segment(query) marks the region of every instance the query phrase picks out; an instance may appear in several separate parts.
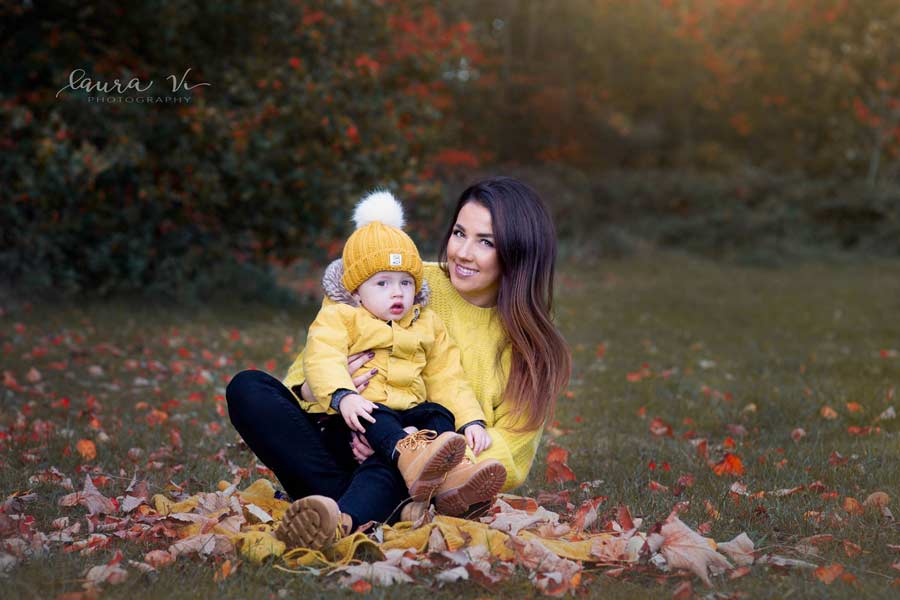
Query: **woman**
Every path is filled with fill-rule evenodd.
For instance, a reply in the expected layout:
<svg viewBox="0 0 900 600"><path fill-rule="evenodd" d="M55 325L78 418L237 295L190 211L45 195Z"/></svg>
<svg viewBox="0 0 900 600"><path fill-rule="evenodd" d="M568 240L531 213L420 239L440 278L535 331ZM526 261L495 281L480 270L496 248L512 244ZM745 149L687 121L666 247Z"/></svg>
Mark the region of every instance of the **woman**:
<svg viewBox="0 0 900 600"><path fill-rule="evenodd" d="M461 195L440 250L440 265L427 264L424 274L432 289L429 309L437 311L461 352L463 370L486 414L486 425L494 443L475 460L498 459L508 471L504 491L518 486L527 478L545 423L570 374L570 357L564 341L551 320L556 240L552 221L536 192L513 178L498 177L483 181L466 189ZM396 468L377 459L359 435L350 440L338 433L335 420L319 421L299 408L298 402L315 402L302 373L302 357L298 357L283 383L260 371L242 371L228 384L227 397L231 421L251 449L273 471L292 498L298 498L275 535L322 546L341 533L370 521L388 521L407 496L405 484ZM369 358L368 354L348 357L348 369L360 391L374 373L356 373ZM337 503L309 499L333 498Z"/></svg>

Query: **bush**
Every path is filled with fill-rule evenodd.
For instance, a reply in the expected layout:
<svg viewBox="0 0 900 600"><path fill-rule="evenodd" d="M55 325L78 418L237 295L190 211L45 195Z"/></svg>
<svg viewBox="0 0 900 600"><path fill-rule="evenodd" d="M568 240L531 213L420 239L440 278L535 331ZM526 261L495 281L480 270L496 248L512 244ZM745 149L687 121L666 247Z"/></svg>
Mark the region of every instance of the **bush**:
<svg viewBox="0 0 900 600"><path fill-rule="evenodd" d="M333 255L346 232L349 211L358 195L377 184L396 188L417 183L428 149L442 130L441 67L462 51L466 28L448 28L422 0L388 3L360 0L337 3L324 0L203 3L176 0L136 3L124 9L103 2L68 1L19 5L2 9L12 35L2 45L0 124L3 230L0 239L0 275L15 286L97 294L146 290L171 294L212 289L242 268L222 266L248 264L261 274L270 262ZM96 81L154 81L151 92L102 93L63 88L76 67ZM212 85L172 91L168 76L181 77L189 67L188 83ZM138 103L133 100L150 95L175 99L163 104ZM88 101L99 96L119 98L114 104Z"/></svg>

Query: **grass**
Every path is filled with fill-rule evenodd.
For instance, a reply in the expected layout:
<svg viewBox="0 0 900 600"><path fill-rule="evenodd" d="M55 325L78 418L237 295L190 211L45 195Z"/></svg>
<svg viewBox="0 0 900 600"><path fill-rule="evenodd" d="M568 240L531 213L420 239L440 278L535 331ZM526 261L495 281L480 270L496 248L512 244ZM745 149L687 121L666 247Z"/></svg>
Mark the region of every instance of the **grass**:
<svg viewBox="0 0 900 600"><path fill-rule="evenodd" d="M900 530L875 513L850 514L842 508L847 497L863 501L871 491L887 491L897 514L900 485L898 420L874 421L891 404L890 390L900 387L900 358L880 351L900 348L900 262L829 266L811 264L761 271L671 255L651 255L613 262L586 262L562 267L557 306L559 323L572 347L575 367L568 397L562 399L531 474L519 493L535 496L542 491L571 488L573 502L597 494L607 495L606 510L624 503L649 526L665 518L677 502L689 503L680 517L693 528L707 522L710 537L723 542L745 530L758 548L823 565L839 563L857 579L824 585L807 570L758 567L737 580L715 579L717 593L757 598L883 597L896 592L898 554L887 546L900 543ZM253 457L238 444L218 400L231 373L251 365L284 374L316 307L288 311L262 307L183 309L134 303L29 306L7 302L2 322L3 364L23 390L0 389L0 430L9 434L0 448L0 493L32 489L39 499L28 507L36 529L49 532L51 520L66 514L75 522L84 509L56 506L64 491L57 483L29 483L29 477L55 466L80 489L84 461L74 448L80 438L97 440L97 458L87 464L111 478L101 492L118 496L136 469L151 483L151 493L164 492L171 481L191 492L207 491L245 469L245 480L255 478ZM108 598L235 597L275 598L347 595L332 578L288 574L267 565L242 564L236 574L222 582L213 582L214 564L182 558L152 581L136 576L103 592ZM57 543L45 557L33 557L9 573L3 596L48 598L78 590L86 568L106 562L117 548L130 560L161 544L115 543L89 556L64 552ZM590 598L670 597L678 580L647 572L619 581L594 570L585 588ZM535 596L525 575L491 591L469 584L374 588L371 597ZM550 441L570 450L569 464L580 481L603 480L591 491L544 482L544 458ZM717 476L686 437L706 438L711 462L729 451L742 459L745 474ZM728 492L737 480L752 494L821 482L824 490L746 498ZM835 536L813 556L796 550L801 538L824 532ZM651 435L648 424L658 417L673 427L672 437ZM163 424L147 424L153 408L169 416ZM881 431L857 436L847 428L876 425ZM691 475L694 483L675 496L677 481ZM860 546L861 553L848 557L844 540ZM26 378L32 366L42 375L36 384ZM836 411L835 419L822 418L824 405ZM183 445L173 447L172 429L179 431ZM840 465L828 461L834 451L847 460ZM807 434L796 442L790 433L798 427ZM130 448L144 450L140 457L129 459ZM650 491L651 480L669 491Z"/></svg>

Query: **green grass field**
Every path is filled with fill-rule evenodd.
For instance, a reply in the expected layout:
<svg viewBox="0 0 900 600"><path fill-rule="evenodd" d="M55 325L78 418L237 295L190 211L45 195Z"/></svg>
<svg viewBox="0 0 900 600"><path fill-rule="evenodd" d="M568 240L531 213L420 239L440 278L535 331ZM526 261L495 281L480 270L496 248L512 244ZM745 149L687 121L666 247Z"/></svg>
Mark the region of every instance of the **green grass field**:
<svg viewBox="0 0 900 600"><path fill-rule="evenodd" d="M878 416L899 401L893 392L900 384L900 262L792 266L777 270L755 270L672 255L651 255L621 261L562 265L556 309L561 327L573 350L575 367L569 393L560 403L522 495L570 489L573 504L600 493L608 498L599 508L611 515L620 503L645 519L645 530L683 502L682 521L721 542L745 531L760 550L821 565L841 564L846 576L826 585L809 570L756 566L740 578L715 577L712 591L695 578L642 569L613 579L598 568L587 568L583 588L590 598L670 597L685 578L699 596L764 598L887 597L900 593L900 528L876 511L855 509L872 491L888 492L894 514L900 514L900 421ZM261 307L197 308L149 307L143 302L53 306L33 301L32 306L7 301L2 318L4 388L0 389L0 491L3 497L30 489L37 497L23 508L37 531L52 532L51 521L64 515L87 526L84 508L57 506L66 491L46 473L53 466L80 490L87 470L101 478L100 491L109 496L121 495L136 469L150 484L151 495L179 487L190 493L215 490L216 483L243 473L245 485L257 477L253 455L240 446L223 410L224 385L234 372L252 365L283 375L303 339L315 306L287 311ZM215 582L216 563L183 557L151 579L133 572L126 582L103 589L103 598L274 598L351 596L331 577L285 573L266 563L258 567L245 561L230 578ZM6 573L3 597L47 598L78 591L87 568L107 562L118 549L131 560L169 542L115 540L91 554L64 551L65 543L53 542ZM439 586L431 581L371 590L375 598L537 596L523 573L494 589L464 582ZM550 441L565 448L578 481L564 485L546 483L544 462ZM727 451L740 459L744 473L716 475L712 467ZM83 458L76 445L81 438L96 442L96 459ZM656 418L671 426L672 436L651 433ZM708 457L702 458L689 438L707 440ZM819 533L833 536L816 545L800 541ZM578 482L601 480L590 492L581 492ZM746 486L746 496L729 492L736 481ZM771 492L801 487L799 491L781 496Z"/></svg>

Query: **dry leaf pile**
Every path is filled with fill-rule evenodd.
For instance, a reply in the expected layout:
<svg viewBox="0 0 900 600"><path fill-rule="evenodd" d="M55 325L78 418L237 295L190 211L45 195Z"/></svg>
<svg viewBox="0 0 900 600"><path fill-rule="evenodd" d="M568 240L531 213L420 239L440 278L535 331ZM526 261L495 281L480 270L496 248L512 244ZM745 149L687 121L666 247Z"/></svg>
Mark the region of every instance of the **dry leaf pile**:
<svg viewBox="0 0 900 600"><path fill-rule="evenodd" d="M131 577L152 576L181 559L216 560L216 581L231 576L243 561L259 564L271 558L278 569L319 573L357 591L399 583L439 584L470 580L489 588L522 572L543 595L559 596L574 592L602 573L616 578L634 574L694 573L706 586L714 585L714 576L741 577L755 564L815 569L814 563L758 553L746 533L722 544L701 535L680 520L675 510L666 520L647 528L623 506L602 511L603 496L584 501L578 509L569 504L565 513L549 511L532 498L502 495L480 517L462 519L426 513L419 522L382 525L347 536L326 550L288 549L271 534L290 504L278 498L270 481L261 478L241 491L236 485L220 482L218 491L187 496L176 491L151 496L146 483L133 479L120 497L104 497L87 474L81 490L65 495L57 502L65 515L53 521L53 532L36 531L26 510L36 499L35 494L14 494L4 502L0 516L3 537L0 567L8 571L25 558L58 551L91 555L105 548L117 549L112 559L87 569L80 591L67 598L94 597L106 586L118 584ZM156 542L160 548L145 553L142 560L122 560L121 544L129 541ZM834 578L833 569L816 576Z"/></svg>

